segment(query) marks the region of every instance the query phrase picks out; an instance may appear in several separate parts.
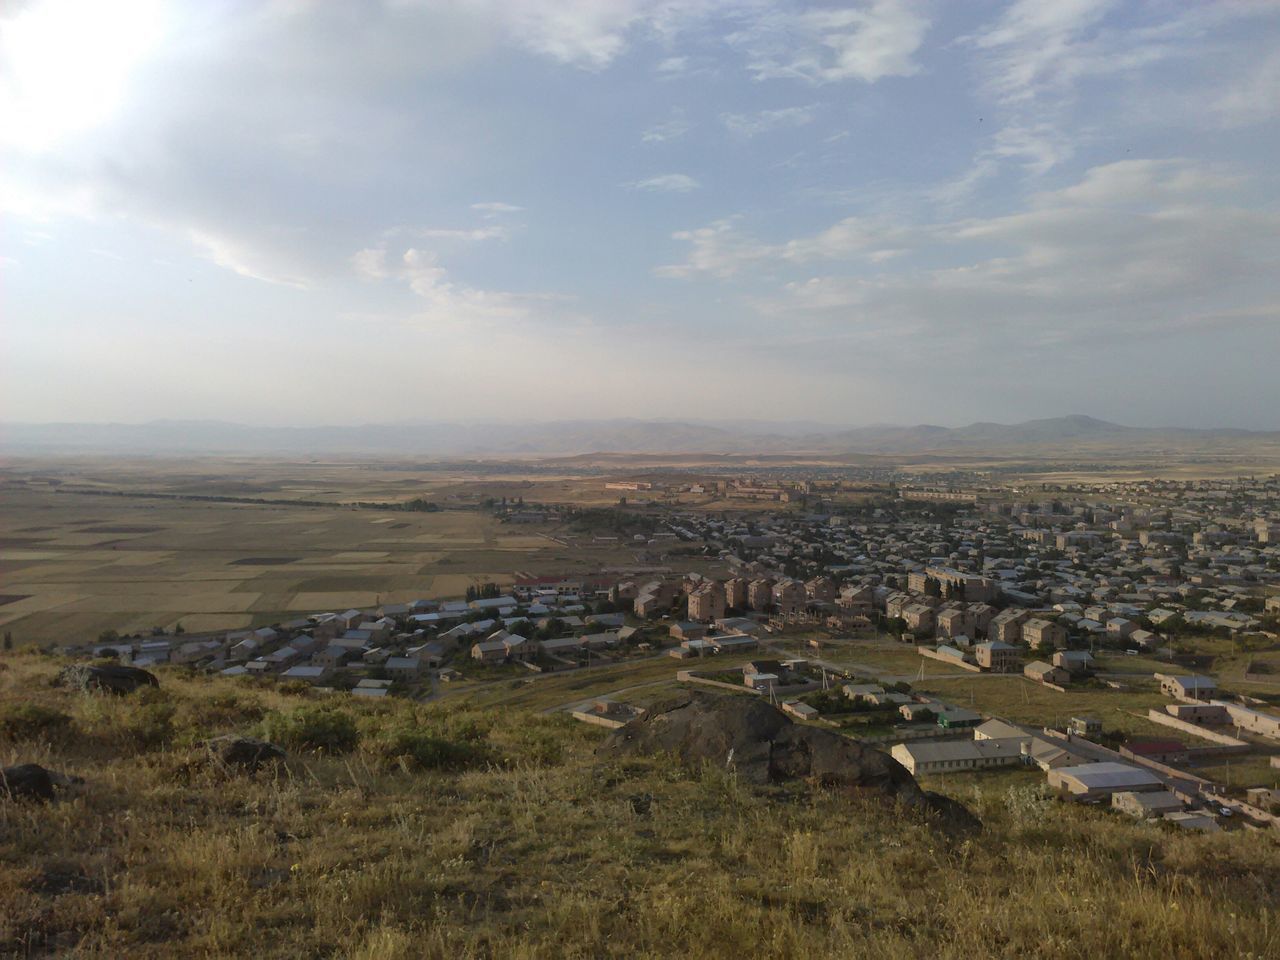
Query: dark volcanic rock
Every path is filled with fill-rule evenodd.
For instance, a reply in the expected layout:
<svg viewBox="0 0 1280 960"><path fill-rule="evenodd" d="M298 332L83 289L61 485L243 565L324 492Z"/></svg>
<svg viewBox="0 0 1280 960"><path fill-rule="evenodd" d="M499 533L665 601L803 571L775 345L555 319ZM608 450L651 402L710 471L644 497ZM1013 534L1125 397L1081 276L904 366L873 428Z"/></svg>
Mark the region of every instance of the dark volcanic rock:
<svg viewBox="0 0 1280 960"><path fill-rule="evenodd" d="M287 755L282 748L269 742L250 738L234 736L224 736L207 741L205 745L218 762L228 767L232 767L254 772L262 765L282 760Z"/></svg>
<svg viewBox="0 0 1280 960"><path fill-rule="evenodd" d="M130 694L142 686L159 687L158 679L149 672L139 668L115 664L97 665L77 664L64 668L59 674L56 681L58 685L89 692L106 692L118 695Z"/></svg>
<svg viewBox="0 0 1280 960"><path fill-rule="evenodd" d="M83 779L51 771L37 764L23 764L0 769L0 798L15 800L29 800L48 802L55 799L55 788L81 783Z"/></svg>
<svg viewBox="0 0 1280 960"><path fill-rule="evenodd" d="M980 828L980 822L956 801L922 790L910 773L889 755L829 730L794 723L779 710L758 699L693 691L653 707L641 718L615 730L596 752L600 757L617 757L635 754L671 753L691 767L706 762L731 767L743 781L757 785L802 780L812 785L862 795L883 797L936 818L949 830L968 831Z"/></svg>

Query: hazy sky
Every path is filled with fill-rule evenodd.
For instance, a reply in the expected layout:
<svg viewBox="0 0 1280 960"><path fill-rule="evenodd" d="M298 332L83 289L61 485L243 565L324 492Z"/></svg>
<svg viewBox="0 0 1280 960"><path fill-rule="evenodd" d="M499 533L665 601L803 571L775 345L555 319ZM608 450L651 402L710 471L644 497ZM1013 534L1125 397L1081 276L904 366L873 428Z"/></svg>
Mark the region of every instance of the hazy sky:
<svg viewBox="0 0 1280 960"><path fill-rule="evenodd" d="M1275 0L869 0L835 3L686 0L219 0L40 0L0 5L0 377L4 420L210 418L288 425L500 416L534 418L619 416L805 418L849 423L1007 421L1080 412L1134 424L1280 428L1280 3Z"/></svg>

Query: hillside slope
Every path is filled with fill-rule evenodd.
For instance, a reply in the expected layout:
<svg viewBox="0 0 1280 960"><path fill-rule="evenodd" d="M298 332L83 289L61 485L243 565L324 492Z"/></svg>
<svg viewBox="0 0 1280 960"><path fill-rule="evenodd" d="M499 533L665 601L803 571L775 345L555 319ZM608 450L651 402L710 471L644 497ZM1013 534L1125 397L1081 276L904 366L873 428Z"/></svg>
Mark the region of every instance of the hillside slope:
<svg viewBox="0 0 1280 960"><path fill-rule="evenodd" d="M305 693L161 671L161 689L112 700L49 687L59 664L33 655L9 654L0 670L0 754L5 764L32 760L86 779L48 807L0 801L0 954L25 956L486 957L1113 957L1280 956L1273 891L1280 888L1280 850L1272 835L1186 835L1127 822L1100 810L1061 805L1038 796L1039 774L1016 772L933 784L956 795L986 823L981 836L955 840L890 807L803 788L752 788L718 768L687 769L664 757L596 758L603 733L560 716L471 707L462 698L435 706L327 701ZM286 767L249 776L211 766L196 742L227 731L263 731L292 749ZM324 756L303 747L327 742L336 752Z"/></svg>

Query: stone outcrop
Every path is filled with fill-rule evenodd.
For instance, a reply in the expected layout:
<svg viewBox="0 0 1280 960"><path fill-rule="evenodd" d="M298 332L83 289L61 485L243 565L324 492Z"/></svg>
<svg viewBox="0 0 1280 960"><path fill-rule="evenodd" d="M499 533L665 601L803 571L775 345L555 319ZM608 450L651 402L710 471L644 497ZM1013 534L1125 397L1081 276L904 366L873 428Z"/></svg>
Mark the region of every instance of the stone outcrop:
<svg viewBox="0 0 1280 960"><path fill-rule="evenodd" d="M56 681L57 685L88 692L103 692L118 695L129 694L144 686L159 687L158 680L153 674L140 668L115 664L96 665L76 664L64 668L59 674Z"/></svg>
<svg viewBox="0 0 1280 960"><path fill-rule="evenodd" d="M906 769L890 756L830 730L795 723L779 710L760 699L692 691L650 708L645 716L614 731L596 752L602 758L669 752L691 767L710 762L733 769L742 780L758 786L801 780L815 787L838 790L854 795L881 797L922 813L950 830L969 831L980 829L980 822L960 804L946 797L924 791Z"/></svg>
<svg viewBox="0 0 1280 960"><path fill-rule="evenodd" d="M22 764L0 769L0 799L50 802L56 798L56 789L84 782L81 778L70 776L49 770L37 764Z"/></svg>

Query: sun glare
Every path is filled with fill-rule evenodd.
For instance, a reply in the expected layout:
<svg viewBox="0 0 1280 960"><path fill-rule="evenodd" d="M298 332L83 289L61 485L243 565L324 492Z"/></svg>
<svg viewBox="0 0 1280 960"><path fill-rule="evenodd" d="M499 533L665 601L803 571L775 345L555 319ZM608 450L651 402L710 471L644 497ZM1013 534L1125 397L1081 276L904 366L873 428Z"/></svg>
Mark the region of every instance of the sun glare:
<svg viewBox="0 0 1280 960"><path fill-rule="evenodd" d="M161 0L44 0L24 7L10 17L0 19L0 138L30 150L48 150L67 138L109 120L124 99L132 73L162 38L166 14Z"/></svg>

